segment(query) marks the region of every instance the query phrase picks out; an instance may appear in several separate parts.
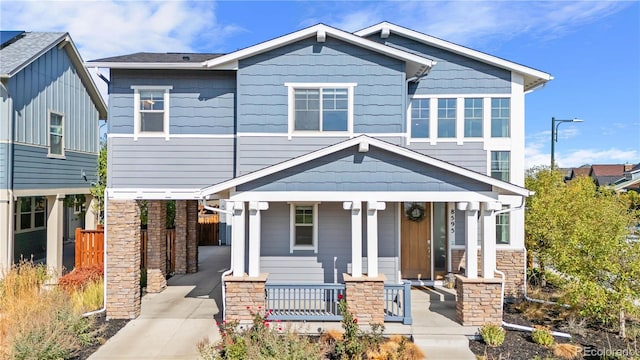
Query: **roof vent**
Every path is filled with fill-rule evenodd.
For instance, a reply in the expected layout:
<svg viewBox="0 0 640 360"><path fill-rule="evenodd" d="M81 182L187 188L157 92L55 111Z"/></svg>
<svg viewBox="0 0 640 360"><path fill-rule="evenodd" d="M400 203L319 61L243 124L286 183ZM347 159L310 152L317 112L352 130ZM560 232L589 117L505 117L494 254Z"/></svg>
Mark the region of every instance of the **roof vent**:
<svg viewBox="0 0 640 360"><path fill-rule="evenodd" d="M187 55L183 55L182 58L183 61L189 61L190 59L191 58Z"/></svg>

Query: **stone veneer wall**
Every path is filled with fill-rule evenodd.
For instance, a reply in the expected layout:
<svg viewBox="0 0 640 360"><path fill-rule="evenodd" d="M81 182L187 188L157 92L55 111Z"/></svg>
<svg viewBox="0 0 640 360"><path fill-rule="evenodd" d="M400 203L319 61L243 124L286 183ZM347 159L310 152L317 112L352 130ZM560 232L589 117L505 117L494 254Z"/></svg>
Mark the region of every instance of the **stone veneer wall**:
<svg viewBox="0 0 640 360"><path fill-rule="evenodd" d="M456 308L456 316L458 321L465 326L479 326L488 323L502 324L502 301L501 297L502 283L502 279L485 279L481 278L473 279L469 279L460 275L456 275L456 289L457 293Z"/></svg>
<svg viewBox="0 0 640 360"><path fill-rule="evenodd" d="M108 240L107 245L107 271L106 275L107 287L107 298L106 311L108 319L133 319L140 315L140 267L141 263L140 244L140 212L139 207L135 200L108 200L106 219Z"/></svg>
<svg viewBox="0 0 640 360"><path fill-rule="evenodd" d="M505 297L514 297L516 298L524 296L525 268L525 253L523 249L505 249L503 250L498 250L496 256L496 265L498 270L505 273Z"/></svg>
<svg viewBox="0 0 640 360"><path fill-rule="evenodd" d="M186 205L187 215L187 238L186 242L187 262L187 273L194 273L198 271L198 252L197 233L198 211L198 204L197 200L188 200Z"/></svg>
<svg viewBox="0 0 640 360"><path fill-rule="evenodd" d="M253 318L252 312L265 311L266 300L265 285L268 275L264 273L257 277L251 277L245 276L237 277L229 276L224 278L225 294L226 299L225 310L225 318L230 321L251 321Z"/></svg>
<svg viewBox="0 0 640 360"><path fill-rule="evenodd" d="M347 304L350 311L360 324L384 324L384 286L385 276L381 275L375 278L364 276L360 278L354 278L348 274L343 274L346 289L345 292Z"/></svg>
<svg viewBox="0 0 640 360"><path fill-rule="evenodd" d="M175 274L186 274L187 270L187 210L187 201L183 200L176 200L175 211L175 229L176 233L175 244Z"/></svg>
<svg viewBox="0 0 640 360"><path fill-rule="evenodd" d="M156 293L160 292L166 288L167 253L166 234L166 201L162 200L152 200L148 202L148 225L147 230L148 234L147 255L147 292L152 293Z"/></svg>
<svg viewBox="0 0 640 360"><path fill-rule="evenodd" d="M525 275L525 254L523 249L498 249L496 252L496 268L505 273L505 297L519 297L523 295L523 290ZM466 267L464 258L465 250L459 249L452 249L451 253L452 265L452 269L454 273L462 274L464 272L459 269ZM479 250L478 255L478 264L481 265L481 256Z"/></svg>

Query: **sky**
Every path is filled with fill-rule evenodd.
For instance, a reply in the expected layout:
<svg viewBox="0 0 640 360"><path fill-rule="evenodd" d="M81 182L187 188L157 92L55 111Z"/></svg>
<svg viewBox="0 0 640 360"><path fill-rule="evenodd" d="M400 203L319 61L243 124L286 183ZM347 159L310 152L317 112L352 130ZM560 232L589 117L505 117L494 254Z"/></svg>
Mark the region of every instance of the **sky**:
<svg viewBox="0 0 640 360"><path fill-rule="evenodd" d="M448 1L221 1L0 1L0 26L1 30L58 31L69 32L85 61L137 52L230 52L322 22L346 31L356 31L382 21L387 21L550 73L555 79L526 96L525 167L550 164L551 119L583 119L581 123L560 123L555 152L556 163L561 167L575 167L587 164L640 163L640 2L632 1Z"/></svg>

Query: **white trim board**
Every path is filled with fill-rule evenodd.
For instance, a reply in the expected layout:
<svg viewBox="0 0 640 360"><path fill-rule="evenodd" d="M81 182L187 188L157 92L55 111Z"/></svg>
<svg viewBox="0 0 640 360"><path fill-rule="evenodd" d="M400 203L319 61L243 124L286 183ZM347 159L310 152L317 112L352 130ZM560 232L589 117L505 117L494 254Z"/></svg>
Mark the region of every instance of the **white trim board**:
<svg viewBox="0 0 640 360"><path fill-rule="evenodd" d="M231 193L230 200L235 201L294 202L308 202L312 203L321 202L342 202L347 201L364 202L373 201L394 203L399 202L467 202L471 201L486 202L494 202L499 199L497 194L490 192L480 192L462 191L440 192L436 191L430 192L395 191L375 192L365 191L361 192L319 191L250 191L246 192L241 192Z"/></svg>
<svg viewBox="0 0 640 360"><path fill-rule="evenodd" d="M260 170L240 176L230 180L201 189L199 193L200 197L205 197L249 182L293 167L322 157L356 145L363 147L370 145L423 163L429 165L437 167L450 172L482 182L515 195L527 196L532 193L525 188L495 179L487 175L481 174L423 154L374 138L363 135L357 137L323 148Z"/></svg>
<svg viewBox="0 0 640 360"><path fill-rule="evenodd" d="M411 39L470 58L508 70L521 73L527 78L525 91L531 90L553 79L551 75L542 71L513 62L447 41L387 22L380 23L355 32L354 34L358 36L365 37L378 32L382 32L383 34L396 33L404 37Z"/></svg>

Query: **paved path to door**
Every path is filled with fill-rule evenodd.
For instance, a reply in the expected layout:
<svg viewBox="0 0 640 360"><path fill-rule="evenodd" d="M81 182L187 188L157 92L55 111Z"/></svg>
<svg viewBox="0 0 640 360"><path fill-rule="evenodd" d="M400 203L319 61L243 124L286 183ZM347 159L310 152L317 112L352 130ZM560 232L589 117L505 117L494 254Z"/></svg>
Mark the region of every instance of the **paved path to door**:
<svg viewBox="0 0 640 360"><path fill-rule="evenodd" d="M218 246L199 247L199 272L194 274L177 275L169 279L167 288L159 294L147 294L142 299L141 315L129 323L102 346L88 359L95 360L122 359L198 359L196 344L206 336L212 341L218 340L219 336L214 317L218 317L222 307L220 277L223 271L228 268L230 259L230 247Z"/></svg>

